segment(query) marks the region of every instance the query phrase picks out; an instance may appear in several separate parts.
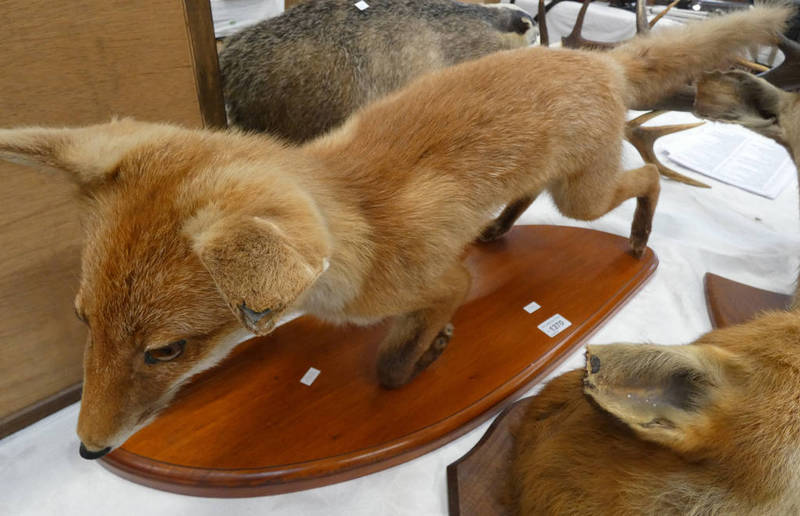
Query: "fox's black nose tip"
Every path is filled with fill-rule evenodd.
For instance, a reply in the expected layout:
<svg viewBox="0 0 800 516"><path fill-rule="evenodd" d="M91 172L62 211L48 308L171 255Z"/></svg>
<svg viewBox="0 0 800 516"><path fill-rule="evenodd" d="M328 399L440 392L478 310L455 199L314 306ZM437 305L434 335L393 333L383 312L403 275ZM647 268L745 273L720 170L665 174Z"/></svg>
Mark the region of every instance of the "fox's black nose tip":
<svg viewBox="0 0 800 516"><path fill-rule="evenodd" d="M107 447L99 451L94 452L87 449L82 442L79 449L80 456L85 459L92 460L97 459L107 454L111 449L111 447Z"/></svg>

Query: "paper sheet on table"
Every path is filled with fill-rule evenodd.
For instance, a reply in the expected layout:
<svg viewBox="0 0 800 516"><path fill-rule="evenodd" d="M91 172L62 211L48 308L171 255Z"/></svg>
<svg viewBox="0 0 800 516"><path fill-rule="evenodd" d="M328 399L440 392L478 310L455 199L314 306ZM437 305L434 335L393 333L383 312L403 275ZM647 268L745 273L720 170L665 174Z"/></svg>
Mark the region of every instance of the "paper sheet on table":
<svg viewBox="0 0 800 516"><path fill-rule="evenodd" d="M714 123L706 123L704 126L686 133L680 138L673 138L663 147L669 159L680 165L718 180L774 200L786 186L793 181L797 174L795 166L787 151L781 146L772 140L735 125Z"/></svg>

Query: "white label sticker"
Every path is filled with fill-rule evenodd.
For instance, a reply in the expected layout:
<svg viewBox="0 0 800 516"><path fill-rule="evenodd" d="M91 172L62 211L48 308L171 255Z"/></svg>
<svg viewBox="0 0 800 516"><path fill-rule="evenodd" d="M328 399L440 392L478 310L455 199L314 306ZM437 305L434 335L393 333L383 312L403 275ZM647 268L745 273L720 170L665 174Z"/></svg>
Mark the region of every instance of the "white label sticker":
<svg viewBox="0 0 800 516"><path fill-rule="evenodd" d="M354 4L359 10L363 11L369 7L369 4L362 0L360 0L360 1Z"/></svg>
<svg viewBox="0 0 800 516"><path fill-rule="evenodd" d="M312 367L308 369L308 370L301 379L300 382L306 385L310 386L320 374L320 370Z"/></svg>
<svg viewBox="0 0 800 516"><path fill-rule="evenodd" d="M536 311L541 307L538 303L534 302L530 303L524 307L524 310L529 313L532 313Z"/></svg>
<svg viewBox="0 0 800 516"><path fill-rule="evenodd" d="M556 314L551 317L539 325L538 328L543 332L550 337L554 337L565 329L572 325L570 324L572 323L559 314Z"/></svg>

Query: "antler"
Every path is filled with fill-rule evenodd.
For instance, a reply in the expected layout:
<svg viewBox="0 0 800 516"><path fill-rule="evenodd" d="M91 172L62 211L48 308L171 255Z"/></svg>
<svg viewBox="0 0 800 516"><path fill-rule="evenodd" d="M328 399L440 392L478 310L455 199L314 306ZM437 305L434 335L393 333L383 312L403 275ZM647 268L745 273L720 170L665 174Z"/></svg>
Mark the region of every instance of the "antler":
<svg viewBox="0 0 800 516"><path fill-rule="evenodd" d="M538 16L537 14L540 37L540 45L542 46L549 47L549 38L546 21L546 11L545 4L544 0L539 0L538 5Z"/></svg>
<svg viewBox="0 0 800 516"><path fill-rule="evenodd" d="M647 33L654 24L648 25L645 8L645 1L637 0L636 5L636 23L637 35Z"/></svg>
<svg viewBox="0 0 800 516"><path fill-rule="evenodd" d="M692 186L710 188L707 184L694 180L667 167L658 160L654 150L654 143L659 137L685 130L700 126L703 122L651 127L643 127L644 123L666 112L658 110L647 113L627 122L625 132L626 138L637 150L645 162L655 164L661 175Z"/></svg>
<svg viewBox="0 0 800 516"><path fill-rule="evenodd" d="M587 10L589 5L593 0L584 0L583 4L579 12L571 33L566 37L562 37L562 46L570 48L609 49L625 42L601 42L586 39L582 37L582 29ZM637 34L643 34L649 32L650 28L673 6L680 0L675 0L648 25L645 8L645 4L642 0L637 0L636 5L636 20Z"/></svg>
<svg viewBox="0 0 800 516"><path fill-rule="evenodd" d="M611 49L619 43L614 43L600 42L588 40L582 37L581 33L585 16L589 5L594 0L584 0L583 4L580 10L572 31L567 37L562 37L562 46L569 48Z"/></svg>
<svg viewBox="0 0 800 516"><path fill-rule="evenodd" d="M770 67L739 57L734 60L737 65L742 67L753 73L759 73L769 71Z"/></svg>
<svg viewBox="0 0 800 516"><path fill-rule="evenodd" d="M681 1L679 0L673 0L667 7L655 16L649 23L648 29L650 29L665 15L675 6ZM637 17L639 14L638 10L639 6L637 2ZM637 30L638 28L638 18L637 20Z"/></svg>

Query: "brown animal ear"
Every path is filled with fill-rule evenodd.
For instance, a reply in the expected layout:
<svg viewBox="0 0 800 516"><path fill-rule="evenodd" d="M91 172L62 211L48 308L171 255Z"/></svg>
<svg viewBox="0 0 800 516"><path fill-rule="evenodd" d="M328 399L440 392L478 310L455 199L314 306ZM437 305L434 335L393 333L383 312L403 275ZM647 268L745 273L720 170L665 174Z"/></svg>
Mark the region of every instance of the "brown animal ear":
<svg viewBox="0 0 800 516"><path fill-rule="evenodd" d="M613 344L600 346L588 346L584 391L602 408L629 426L642 438L668 446L680 451L687 451L694 445L693 434L701 429L707 421L706 411L723 381L724 353L712 346L689 345L685 346L661 346L642 344Z"/></svg>
<svg viewBox="0 0 800 516"><path fill-rule="evenodd" d="M724 72L705 73L698 82L694 105L694 111L697 116L709 119L740 124L767 137L775 139L780 143L785 143L784 132L779 123L781 104L785 95L783 91L764 80L747 73L738 71Z"/></svg>
<svg viewBox="0 0 800 516"><path fill-rule="evenodd" d="M313 251L301 250L276 223L264 218L243 215L217 218L203 213L187 223L186 232L192 240L194 250L212 277L223 297L241 324L256 335L264 335L270 332L280 317L316 279L324 270L327 259L323 256L313 256Z"/></svg>
<svg viewBox="0 0 800 516"><path fill-rule="evenodd" d="M87 185L100 182L110 175L116 168L123 156L134 147L147 139L150 132L144 128L165 128L154 124L147 124L125 119L108 123L80 128L63 128L59 129L34 127L11 129L0 129L0 159L36 168L66 172L70 178L80 185Z"/></svg>

